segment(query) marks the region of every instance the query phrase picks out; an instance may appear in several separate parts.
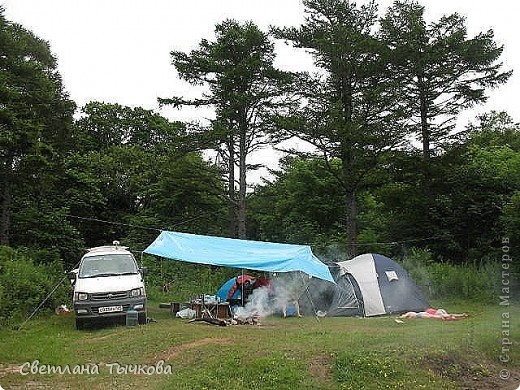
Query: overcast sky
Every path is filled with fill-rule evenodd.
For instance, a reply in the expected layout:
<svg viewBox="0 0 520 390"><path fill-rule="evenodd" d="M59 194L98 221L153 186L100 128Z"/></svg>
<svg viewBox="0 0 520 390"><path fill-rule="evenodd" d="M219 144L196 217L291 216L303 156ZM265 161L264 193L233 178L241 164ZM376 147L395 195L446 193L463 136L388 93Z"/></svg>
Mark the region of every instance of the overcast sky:
<svg viewBox="0 0 520 390"><path fill-rule="evenodd" d="M194 88L177 79L169 54L171 50L188 51L195 48L203 37L213 41L215 24L227 18L253 21L265 31L270 25L285 26L299 25L303 22L304 14L301 0L70 0L0 0L8 20L19 23L49 43L52 51L58 59L58 69L63 79L66 90L79 107L93 100L158 110L157 97L169 97L175 95L194 97L199 93ZM520 69L520 23L518 19L520 2L511 0L422 0L428 21L438 20L441 15L457 12L466 17L470 37L481 31L494 30L496 42L505 46L503 55L504 69ZM516 94L520 89L520 75L515 73L507 84L489 93L490 99L486 105L477 107L461 116L458 126L463 126L479 113L494 110L506 110L516 121L520 121L520 106ZM297 53L280 42L277 46L277 64L280 68L293 70L311 67L311 59L303 53ZM203 120L210 113L187 110L173 112L169 110L161 112L170 119L189 120ZM384 11L392 2L388 0L379 0L380 11Z"/></svg>

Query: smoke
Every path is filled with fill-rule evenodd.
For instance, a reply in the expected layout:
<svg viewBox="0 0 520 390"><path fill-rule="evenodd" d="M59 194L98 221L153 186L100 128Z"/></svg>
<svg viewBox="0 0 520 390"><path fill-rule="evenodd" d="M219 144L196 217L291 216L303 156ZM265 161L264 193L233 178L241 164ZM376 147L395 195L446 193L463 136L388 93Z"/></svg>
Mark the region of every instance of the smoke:
<svg viewBox="0 0 520 390"><path fill-rule="evenodd" d="M306 292L308 276L296 274L287 274L279 275L273 275L270 281L270 286L265 286L255 289L249 297L247 302L244 307L238 307L234 312L234 317L238 319L245 319L253 317L264 318L270 315L282 313L283 309L295 305Z"/></svg>
<svg viewBox="0 0 520 390"><path fill-rule="evenodd" d="M258 317L262 318L273 314L273 309L270 305L271 299L269 292L269 287L260 287L253 291L244 307L239 307L235 310L234 317L238 319L247 319L253 317Z"/></svg>

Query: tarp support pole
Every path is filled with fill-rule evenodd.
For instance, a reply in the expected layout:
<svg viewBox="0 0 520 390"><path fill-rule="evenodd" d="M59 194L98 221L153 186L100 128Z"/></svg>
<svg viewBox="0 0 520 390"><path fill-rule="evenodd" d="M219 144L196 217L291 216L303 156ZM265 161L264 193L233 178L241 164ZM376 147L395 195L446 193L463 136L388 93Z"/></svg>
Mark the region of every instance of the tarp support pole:
<svg viewBox="0 0 520 390"><path fill-rule="evenodd" d="M241 292L241 299L242 307L246 306L245 305L244 298L244 287L243 283L240 284ZM244 270L245 269L241 268L241 274L242 280L243 282L244 274Z"/></svg>

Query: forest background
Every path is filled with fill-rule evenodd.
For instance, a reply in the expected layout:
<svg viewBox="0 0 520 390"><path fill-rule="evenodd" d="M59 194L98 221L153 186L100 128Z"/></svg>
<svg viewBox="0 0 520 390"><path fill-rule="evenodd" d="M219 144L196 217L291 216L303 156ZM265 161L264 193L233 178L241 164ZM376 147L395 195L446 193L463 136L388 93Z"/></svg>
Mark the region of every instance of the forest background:
<svg viewBox="0 0 520 390"><path fill-rule="evenodd" d="M477 117L462 131L454 126L462 111L486 101L488 91L506 83L513 70L503 68L500 59L503 48L495 42L492 30L468 37L465 19L456 13L431 22L424 20L424 7L413 1L397 1L379 18L375 1L360 6L348 1L306 0L306 21L299 27L274 26L264 32L252 22L225 20L215 26L215 36L202 39L198 47L189 52L172 51L171 60L179 78L206 91L198 97L158 96L161 105L210 109L216 114L209 124L174 122L149 109L93 101L79 108L68 96L48 43L22 26L7 20L0 9L0 211L0 315L4 320L28 314L63 278L65 271L74 267L86 248L118 240L139 254L163 229L247 239L311 245L315 254L326 263L347 259L361 253L377 252L400 260L430 295L494 301L503 293L503 271L518 282L518 262L505 263L503 258L518 259L518 233L520 226L520 127L507 112L491 112ZM148 282L153 286L175 285L176 294L206 293L238 271L197 267L138 256L151 270ZM274 67L276 39L312 52L317 72L287 72ZM267 181L251 183L247 177L262 165L249 163L251 154L265 147L279 148L285 155ZM68 295L64 285L46 305L51 308Z"/></svg>

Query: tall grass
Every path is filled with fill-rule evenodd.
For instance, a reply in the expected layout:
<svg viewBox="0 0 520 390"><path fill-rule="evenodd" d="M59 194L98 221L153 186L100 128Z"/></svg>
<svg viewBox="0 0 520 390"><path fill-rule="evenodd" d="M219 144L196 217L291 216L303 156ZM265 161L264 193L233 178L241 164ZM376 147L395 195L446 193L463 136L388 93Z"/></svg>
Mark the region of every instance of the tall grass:
<svg viewBox="0 0 520 390"><path fill-rule="evenodd" d="M487 260L480 263L453 264L446 262L435 262L430 251L422 249L413 248L408 255L400 261L402 265L416 282L432 299L451 299L472 300L487 303L497 302L499 298L501 285L501 267L500 263Z"/></svg>

